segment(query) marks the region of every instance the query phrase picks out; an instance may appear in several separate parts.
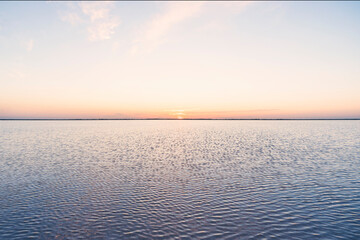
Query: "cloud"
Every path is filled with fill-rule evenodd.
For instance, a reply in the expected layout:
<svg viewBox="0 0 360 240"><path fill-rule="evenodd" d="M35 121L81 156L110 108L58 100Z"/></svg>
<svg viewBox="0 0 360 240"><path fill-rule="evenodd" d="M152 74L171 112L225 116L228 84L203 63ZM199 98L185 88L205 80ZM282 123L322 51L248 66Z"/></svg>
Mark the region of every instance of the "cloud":
<svg viewBox="0 0 360 240"><path fill-rule="evenodd" d="M35 40L31 39L29 40L24 44L27 51L30 52L32 51L34 45L34 41Z"/></svg>
<svg viewBox="0 0 360 240"><path fill-rule="evenodd" d="M134 42L132 49L132 53L136 53L144 50L149 52L165 41L165 37L168 32L176 25L198 14L205 2L168 2L163 12L157 15L146 24L143 31L139 34L138 38Z"/></svg>
<svg viewBox="0 0 360 240"><path fill-rule="evenodd" d="M120 24L120 20L115 16L111 15L110 12L114 6L114 2L80 2L76 5L68 4L69 10L60 16L61 20L65 22L69 22L70 24L75 25L82 24L86 28L88 35L88 41L99 41L103 40L110 39L115 32L116 27Z"/></svg>
<svg viewBox="0 0 360 240"><path fill-rule="evenodd" d="M104 40L112 38L111 37L115 32L116 27L120 24L119 23L117 20L113 19L108 19L110 20L98 22L94 24L93 24L87 28L88 32L88 39L91 41L97 41Z"/></svg>
<svg viewBox="0 0 360 240"><path fill-rule="evenodd" d="M112 2L80 2L79 5L82 11L85 15L89 16L91 21L93 22L100 19L104 19L109 17L109 13L110 9L113 4Z"/></svg>
<svg viewBox="0 0 360 240"><path fill-rule="evenodd" d="M64 13L60 16L62 21L67 22L68 22L72 25L77 25L83 22L83 21L79 15L77 13L73 12L67 12L65 13Z"/></svg>
<svg viewBox="0 0 360 240"><path fill-rule="evenodd" d="M243 9L253 2L201 2L203 1L195 2L182 1L178 2L168 2L165 7L162 13L156 15L144 25L143 29L133 43L131 51L132 54L136 54L140 52L150 52L167 40L166 36L171 29L191 18L206 12L212 19L216 19L216 15L223 19L226 16L219 15L219 9L222 9L227 15L236 15L243 11ZM223 26L221 24L209 23L212 25L207 28L214 27L218 28Z"/></svg>
<svg viewBox="0 0 360 240"><path fill-rule="evenodd" d="M184 22L205 12L211 15L215 19L218 14L219 8L226 9L226 14L230 15L237 14L243 10L251 2L206 2L198 1L196 2L180 1L166 2L161 12L151 17L150 19L137 29L140 29L132 44L131 53L135 54L141 52L151 52L167 40L168 33L174 28ZM83 26L87 32L89 41L98 41L110 39L113 35L121 22L118 17L110 13L116 4L113 2L79 2L77 3L67 3L68 10L60 14L61 20L70 24ZM220 27L219 26L212 24L211 26ZM220 18L225 17L220 15Z"/></svg>

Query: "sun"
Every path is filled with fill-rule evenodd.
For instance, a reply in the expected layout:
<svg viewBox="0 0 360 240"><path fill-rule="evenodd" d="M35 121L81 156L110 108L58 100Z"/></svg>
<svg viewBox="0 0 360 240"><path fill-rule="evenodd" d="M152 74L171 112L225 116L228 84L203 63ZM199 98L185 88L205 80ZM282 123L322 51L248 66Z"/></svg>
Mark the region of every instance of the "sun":
<svg viewBox="0 0 360 240"><path fill-rule="evenodd" d="M172 109L174 110L169 110L169 114L171 117L171 118L179 120L183 120L186 114L185 115L184 110L180 109Z"/></svg>

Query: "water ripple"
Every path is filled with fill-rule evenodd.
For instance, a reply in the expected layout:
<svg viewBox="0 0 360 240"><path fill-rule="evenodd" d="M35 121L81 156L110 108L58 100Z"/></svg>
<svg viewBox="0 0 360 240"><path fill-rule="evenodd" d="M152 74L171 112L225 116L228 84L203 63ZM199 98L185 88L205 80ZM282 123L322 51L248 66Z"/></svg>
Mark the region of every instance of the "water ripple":
<svg viewBox="0 0 360 240"><path fill-rule="evenodd" d="M39 121L0 121L0 239L235 239L360 239L360 121Z"/></svg>

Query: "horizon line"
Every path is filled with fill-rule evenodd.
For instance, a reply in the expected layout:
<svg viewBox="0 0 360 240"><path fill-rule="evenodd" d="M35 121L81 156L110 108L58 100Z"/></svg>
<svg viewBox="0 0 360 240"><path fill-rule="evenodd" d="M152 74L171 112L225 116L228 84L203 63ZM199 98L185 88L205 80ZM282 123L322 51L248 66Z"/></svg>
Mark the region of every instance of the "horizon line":
<svg viewBox="0 0 360 240"><path fill-rule="evenodd" d="M98 121L119 120L176 120L180 121L185 120L360 120L360 118L186 118L182 119L172 118L0 118L0 121L92 121L96 120Z"/></svg>

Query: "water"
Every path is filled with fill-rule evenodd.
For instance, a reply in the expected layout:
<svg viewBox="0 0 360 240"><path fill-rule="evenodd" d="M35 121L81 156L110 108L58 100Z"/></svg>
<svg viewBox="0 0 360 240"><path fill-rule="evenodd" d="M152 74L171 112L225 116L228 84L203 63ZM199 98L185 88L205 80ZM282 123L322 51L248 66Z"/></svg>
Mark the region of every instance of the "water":
<svg viewBox="0 0 360 240"><path fill-rule="evenodd" d="M360 121L0 121L0 239L177 239L360 239Z"/></svg>

